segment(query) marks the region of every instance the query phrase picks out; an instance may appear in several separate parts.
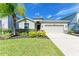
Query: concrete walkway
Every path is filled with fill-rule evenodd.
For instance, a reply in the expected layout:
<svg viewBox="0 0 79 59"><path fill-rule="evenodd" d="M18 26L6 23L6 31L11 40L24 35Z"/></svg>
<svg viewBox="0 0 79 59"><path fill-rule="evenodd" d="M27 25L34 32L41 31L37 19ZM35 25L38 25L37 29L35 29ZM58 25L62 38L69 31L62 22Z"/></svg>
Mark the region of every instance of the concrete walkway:
<svg viewBox="0 0 79 59"><path fill-rule="evenodd" d="M57 33L53 34L49 33L47 35L51 40L52 41L53 41L58 48L67 56L79 56L79 37L74 36L62 33Z"/></svg>

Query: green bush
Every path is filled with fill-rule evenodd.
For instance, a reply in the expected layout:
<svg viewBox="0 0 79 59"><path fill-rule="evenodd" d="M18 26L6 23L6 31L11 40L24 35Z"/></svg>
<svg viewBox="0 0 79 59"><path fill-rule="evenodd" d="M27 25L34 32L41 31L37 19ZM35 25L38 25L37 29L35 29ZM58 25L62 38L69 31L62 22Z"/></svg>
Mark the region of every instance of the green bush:
<svg viewBox="0 0 79 59"><path fill-rule="evenodd" d="M10 33L6 33L4 34L0 34L0 38L1 37L5 39L10 38L11 34Z"/></svg>
<svg viewBox="0 0 79 59"><path fill-rule="evenodd" d="M68 34L70 34L74 33L74 30L72 29L71 28L68 32Z"/></svg>
<svg viewBox="0 0 79 59"><path fill-rule="evenodd" d="M30 33L29 31L29 36L32 37L43 37L47 34L43 31L31 31Z"/></svg>
<svg viewBox="0 0 79 59"><path fill-rule="evenodd" d="M27 36L27 32L23 32L18 34L21 36Z"/></svg>
<svg viewBox="0 0 79 59"><path fill-rule="evenodd" d="M0 33L2 33L3 30L3 34L4 33L11 33L13 31L10 29L4 29L2 30L0 27Z"/></svg>
<svg viewBox="0 0 79 59"><path fill-rule="evenodd" d="M36 31L31 31L30 33L29 31L29 36L32 37L36 37L37 35Z"/></svg>
<svg viewBox="0 0 79 59"><path fill-rule="evenodd" d="M3 30L4 33L11 33L12 31L12 29L6 29L8 30Z"/></svg>
<svg viewBox="0 0 79 59"><path fill-rule="evenodd" d="M43 37L47 34L43 31L38 31L37 34L37 36Z"/></svg>

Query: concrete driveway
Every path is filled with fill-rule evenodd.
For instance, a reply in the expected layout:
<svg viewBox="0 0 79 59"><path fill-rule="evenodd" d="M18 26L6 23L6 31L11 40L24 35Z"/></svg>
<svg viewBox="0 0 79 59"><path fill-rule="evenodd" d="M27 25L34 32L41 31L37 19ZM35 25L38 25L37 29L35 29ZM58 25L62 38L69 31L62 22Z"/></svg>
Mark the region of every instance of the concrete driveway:
<svg viewBox="0 0 79 59"><path fill-rule="evenodd" d="M51 34L53 33L47 33L47 36L52 40L50 41L54 42L57 47L67 56L79 56L79 37L74 36L67 34L61 33L57 33Z"/></svg>

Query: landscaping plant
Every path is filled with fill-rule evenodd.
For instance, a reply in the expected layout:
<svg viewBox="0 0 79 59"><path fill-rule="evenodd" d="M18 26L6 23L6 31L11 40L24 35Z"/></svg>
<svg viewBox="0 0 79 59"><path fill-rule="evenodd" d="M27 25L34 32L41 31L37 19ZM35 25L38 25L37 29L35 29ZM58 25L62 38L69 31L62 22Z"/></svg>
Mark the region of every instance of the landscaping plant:
<svg viewBox="0 0 79 59"><path fill-rule="evenodd" d="M23 32L18 34L21 36L27 36L27 32Z"/></svg>
<svg viewBox="0 0 79 59"><path fill-rule="evenodd" d="M36 37L37 36L37 32L35 31L31 31L30 33L29 31L29 36L32 37Z"/></svg>
<svg viewBox="0 0 79 59"><path fill-rule="evenodd" d="M11 15L13 19L13 34L14 36L17 35L16 28L16 21L17 17L16 19L16 13L18 13L22 16L23 15L24 17L24 8L20 5L16 3L0 3L0 16L1 18L6 16Z"/></svg>
<svg viewBox="0 0 79 59"><path fill-rule="evenodd" d="M46 35L45 31L39 30L41 31L33 31L29 32L29 36L32 37L44 37Z"/></svg>
<svg viewBox="0 0 79 59"><path fill-rule="evenodd" d="M42 37L44 37L46 34L46 32L41 30L39 31L37 31L37 36Z"/></svg>

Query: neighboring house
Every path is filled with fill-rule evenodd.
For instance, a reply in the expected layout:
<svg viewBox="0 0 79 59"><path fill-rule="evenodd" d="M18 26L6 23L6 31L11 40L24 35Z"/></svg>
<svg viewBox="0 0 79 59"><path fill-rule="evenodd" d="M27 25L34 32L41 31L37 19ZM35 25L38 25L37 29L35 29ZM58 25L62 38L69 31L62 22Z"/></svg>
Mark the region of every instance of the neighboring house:
<svg viewBox="0 0 79 59"><path fill-rule="evenodd" d="M13 28L13 24L11 23L13 23L12 18L12 16L6 16L1 18L0 19L0 28L7 29L12 29Z"/></svg>
<svg viewBox="0 0 79 59"><path fill-rule="evenodd" d="M19 25L19 29L24 29L26 27L30 29L43 30L45 30L46 32L50 32L54 33L52 32L56 33L67 32L68 30L68 22L70 21L66 20L45 20L41 17L34 17L32 20L28 18L27 17L25 22L25 19L21 19L17 21Z"/></svg>
<svg viewBox="0 0 79 59"><path fill-rule="evenodd" d="M69 25L68 23L69 30L74 29L79 29L79 24L78 26L79 22L79 12L75 12L77 13L73 13L62 18L61 20L70 20Z"/></svg>

